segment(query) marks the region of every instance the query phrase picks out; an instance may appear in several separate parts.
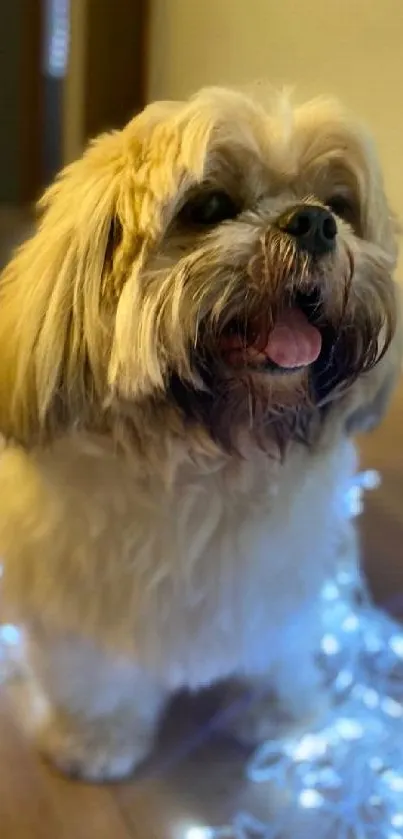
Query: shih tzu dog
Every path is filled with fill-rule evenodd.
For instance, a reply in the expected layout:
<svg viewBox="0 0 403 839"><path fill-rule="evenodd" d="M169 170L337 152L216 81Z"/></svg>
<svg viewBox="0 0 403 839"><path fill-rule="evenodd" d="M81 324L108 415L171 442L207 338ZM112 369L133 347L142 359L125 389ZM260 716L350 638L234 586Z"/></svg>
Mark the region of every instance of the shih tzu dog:
<svg viewBox="0 0 403 839"><path fill-rule="evenodd" d="M0 464L0 552L3 559L2 616L23 627L25 673L18 702L25 726L42 752L65 771L90 780L114 779L130 773L148 753L166 698L181 688L195 690L221 682L248 687L257 697L233 723L236 734L251 743L276 731L272 694L291 721L310 715L322 701L323 691L315 657L320 630L317 592L344 556L359 563L355 532L342 511L341 497L357 466L352 435L379 422L400 369L401 345L396 286L392 278L396 260L395 226L387 205L376 155L368 138L336 103L320 100L296 108L282 95L265 105L243 93L209 88L186 103L167 102L151 105L122 130L102 136L44 193L37 233L17 251L0 280L0 428L4 441Z"/></svg>

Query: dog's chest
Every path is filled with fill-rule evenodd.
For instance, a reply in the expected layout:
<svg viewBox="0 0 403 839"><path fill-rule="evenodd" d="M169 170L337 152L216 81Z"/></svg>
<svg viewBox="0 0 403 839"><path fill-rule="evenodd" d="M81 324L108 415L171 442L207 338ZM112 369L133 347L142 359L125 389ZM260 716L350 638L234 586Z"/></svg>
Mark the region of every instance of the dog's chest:
<svg viewBox="0 0 403 839"><path fill-rule="evenodd" d="M355 458L352 446L344 442L314 460L304 448L297 448L283 464L277 464L259 452L244 461L207 469L188 462L179 468L172 483L167 486L158 474L145 479L129 464L87 449L78 466L71 455L66 475L65 461L56 465L58 488L71 515L84 526L83 539L96 563L110 569L110 579L126 576L141 585L146 610L148 599L159 598L163 613L171 606L179 611L189 609L195 617L199 608L217 614L218 603L226 603L239 615L249 594L255 602L262 591L271 599L273 609L278 598L283 604L291 589L298 587L301 597L309 590L326 562L327 549L340 516L342 494L354 468Z"/></svg>
<svg viewBox="0 0 403 839"><path fill-rule="evenodd" d="M148 527L155 532L148 555L147 597L143 617L146 621L150 602L162 644L151 645L146 659L156 656L158 670L161 665L160 652L176 665L171 670L172 684L214 682L214 664L218 674L230 673L244 665L258 670L267 668L268 645L279 648L285 625L300 621L309 632L306 615L313 614L313 605L323 581L333 571L344 515L343 496L354 466L353 449L345 445L312 463L305 451L296 452L292 461L276 469L261 456L236 472L232 470L201 475L186 468L171 493L156 501ZM197 675L193 674L193 662L198 661Z"/></svg>
<svg viewBox="0 0 403 839"><path fill-rule="evenodd" d="M168 487L157 475L145 478L134 468L94 442L74 440L35 458L34 471L30 462L11 455L3 464L3 506L7 507L2 529L2 544L12 572L22 557L41 574L46 563L46 600L38 604L43 614L49 608L52 620L61 613L65 625L103 638L121 650L133 648L138 659L159 672L168 666L171 685L207 683L227 671L232 673L241 660L263 667L261 638L267 638L274 647L286 624L310 605L334 562L343 518L343 494L355 467L354 449L345 442L313 460L305 450L297 450L278 468L261 454L240 464L206 470L187 463ZM26 487L27 503L25 530L21 526L21 486ZM27 589L29 603L41 587Z"/></svg>

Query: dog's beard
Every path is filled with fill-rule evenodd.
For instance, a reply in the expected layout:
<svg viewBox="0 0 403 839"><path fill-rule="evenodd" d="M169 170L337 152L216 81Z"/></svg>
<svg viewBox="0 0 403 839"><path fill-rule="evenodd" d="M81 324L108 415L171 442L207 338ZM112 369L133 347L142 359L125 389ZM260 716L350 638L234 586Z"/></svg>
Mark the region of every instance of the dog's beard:
<svg viewBox="0 0 403 839"><path fill-rule="evenodd" d="M346 242L340 243L335 252L319 260L300 250L292 240L272 229L262 236L254 253L243 270L233 273L222 293L217 295L209 309L201 315L205 301L200 299L196 322L185 363L176 367L171 356L167 374L169 396L189 421L201 424L216 441L227 450L238 448L240 437L250 436L263 448L275 442L281 450L291 438L309 443L315 439L330 405L347 391L357 378L371 370L386 350L394 333L394 295L386 258L376 249L354 252ZM321 348L318 357L310 364L290 368L277 366L265 353L265 347L279 318L292 311L300 312L307 323L320 333ZM189 305L185 292L182 301L183 323L189 323ZM208 244L199 266L213 266ZM237 352L228 352L228 339L234 347L234 337ZM198 289L207 283L202 270ZM215 262L213 276L220 270ZM197 284L197 271L192 281ZM213 294L210 282L208 294Z"/></svg>

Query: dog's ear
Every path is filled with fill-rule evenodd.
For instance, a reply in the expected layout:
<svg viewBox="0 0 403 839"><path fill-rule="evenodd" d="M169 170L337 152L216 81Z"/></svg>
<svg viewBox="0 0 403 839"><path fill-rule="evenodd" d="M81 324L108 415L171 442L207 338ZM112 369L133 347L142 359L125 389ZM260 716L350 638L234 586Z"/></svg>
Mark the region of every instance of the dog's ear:
<svg viewBox="0 0 403 839"><path fill-rule="evenodd" d="M397 370L392 368L385 371L385 375L382 377L377 376L378 381L373 382L374 372L370 373L366 382L360 385L361 392L359 402L347 416L346 421L346 430L349 435L354 435L374 430L381 422L387 410L398 379Z"/></svg>
<svg viewBox="0 0 403 839"><path fill-rule="evenodd" d="M382 359L371 371L360 378L353 387L351 396L348 400L345 421L345 426L348 434L354 435L375 429L381 422L387 410L394 391L402 372L403 350L403 289L396 284L396 327L394 336L391 343Z"/></svg>
<svg viewBox="0 0 403 839"><path fill-rule="evenodd" d="M121 198L122 173L126 162L119 133L105 135L93 143L81 159L68 166L46 192L39 205L42 216L36 233L17 252L0 278L0 434L28 442L69 412L79 415L80 408L89 404L88 390L95 396L101 396L104 383L104 355L108 348L108 308L104 304L103 290L114 237L119 236L119 202Z"/></svg>
<svg viewBox="0 0 403 839"><path fill-rule="evenodd" d="M347 431L351 434L356 434L374 429L381 422L386 411L398 380L401 374L403 355L403 285L395 282L393 287L392 302L393 309L390 313L390 318L394 323L394 336L385 354L378 364L368 373L360 377L352 389L351 397L347 401L348 408L345 421ZM386 196L381 168L376 149L372 140L365 131L363 136L367 174L362 186L364 215L364 237L382 249L389 259L392 272L396 264L398 252L398 238L401 233L401 227L397 217L390 207Z"/></svg>

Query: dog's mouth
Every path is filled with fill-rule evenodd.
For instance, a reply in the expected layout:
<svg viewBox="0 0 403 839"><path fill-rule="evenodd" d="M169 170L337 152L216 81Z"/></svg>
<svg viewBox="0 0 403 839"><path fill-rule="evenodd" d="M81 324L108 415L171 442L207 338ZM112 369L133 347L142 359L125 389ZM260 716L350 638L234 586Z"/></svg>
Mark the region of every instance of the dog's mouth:
<svg viewBox="0 0 403 839"><path fill-rule="evenodd" d="M323 315L318 293L313 292L305 295L297 295L293 301L278 314L269 328L263 316L253 318L249 321L234 319L226 327L220 338L220 350L224 363L230 367L240 370L245 369L258 372L264 370L281 373L294 372L314 365L320 358L324 350L328 351L328 335L323 324Z"/></svg>

